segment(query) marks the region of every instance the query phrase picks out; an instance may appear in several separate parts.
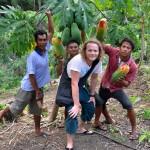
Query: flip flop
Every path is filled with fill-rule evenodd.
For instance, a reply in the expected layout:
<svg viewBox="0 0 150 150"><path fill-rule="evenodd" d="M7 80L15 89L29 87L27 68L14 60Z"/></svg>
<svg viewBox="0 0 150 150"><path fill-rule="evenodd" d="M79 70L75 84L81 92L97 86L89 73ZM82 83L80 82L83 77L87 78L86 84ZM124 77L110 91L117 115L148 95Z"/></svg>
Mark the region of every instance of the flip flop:
<svg viewBox="0 0 150 150"><path fill-rule="evenodd" d="M51 135L45 132L41 132L38 136L37 134L36 137L42 137L46 138Z"/></svg>
<svg viewBox="0 0 150 150"><path fill-rule="evenodd" d="M94 125L93 128L104 131L107 131L107 127L104 126L99 124L100 125Z"/></svg>
<svg viewBox="0 0 150 150"><path fill-rule="evenodd" d="M73 148L69 148L65 147L65 150L73 150Z"/></svg>
<svg viewBox="0 0 150 150"><path fill-rule="evenodd" d="M78 134L85 135L91 135L95 133L91 130L86 130L84 131L79 131L75 132Z"/></svg>
<svg viewBox="0 0 150 150"><path fill-rule="evenodd" d="M139 136L137 132L133 134L130 134L129 139L132 140L136 140L140 137Z"/></svg>

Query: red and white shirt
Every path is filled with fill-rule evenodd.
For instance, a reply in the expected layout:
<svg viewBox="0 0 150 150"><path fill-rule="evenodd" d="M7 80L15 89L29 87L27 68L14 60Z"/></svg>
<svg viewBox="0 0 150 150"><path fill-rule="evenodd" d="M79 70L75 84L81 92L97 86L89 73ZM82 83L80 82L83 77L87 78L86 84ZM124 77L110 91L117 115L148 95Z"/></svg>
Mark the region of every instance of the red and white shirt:
<svg viewBox="0 0 150 150"><path fill-rule="evenodd" d="M104 50L105 52L109 57L108 64L105 72L102 79L101 83L102 87L109 88L111 92L121 89L124 87L123 85L119 83L115 83L111 81L112 75L118 68L118 66L123 62L120 62L119 52L119 48L115 48L110 46L104 46ZM130 83L134 80L137 72L137 66L135 62L132 58L131 56L128 61L122 63L127 64L128 64L130 68L129 72L128 73L125 78L125 80L129 82Z"/></svg>

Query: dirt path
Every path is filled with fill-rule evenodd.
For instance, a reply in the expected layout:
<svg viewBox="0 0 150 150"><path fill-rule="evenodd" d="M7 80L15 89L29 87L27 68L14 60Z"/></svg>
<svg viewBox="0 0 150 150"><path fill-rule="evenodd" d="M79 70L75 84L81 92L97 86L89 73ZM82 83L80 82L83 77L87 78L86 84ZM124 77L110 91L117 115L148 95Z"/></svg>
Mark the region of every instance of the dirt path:
<svg viewBox="0 0 150 150"><path fill-rule="evenodd" d="M48 132L51 135L47 137L36 137L34 134L34 128L33 123L32 116L27 113L25 108L24 115L20 117L16 123L8 123L0 127L0 150L58 150L63 150L65 146L65 134L63 126L64 119L63 116L63 108L61 108L57 117L57 120L52 124L48 122L49 115L43 115L42 121L41 123L44 130ZM111 99L108 104L108 109L111 114L113 119L117 120L117 124L114 126L109 125L108 128L109 130L106 132L98 131L97 130L95 134L86 136L84 135L75 135L75 150L112 150L110 149L117 150L128 150L133 149L142 150L146 150L150 149L150 144L145 142L146 143L139 143L138 140L132 141L128 140L128 135L127 131L130 126L127 118L126 117L126 111L122 109L121 105L117 102L115 100ZM46 92L44 103L45 111L49 110L49 114L51 113L52 107L54 103L54 100L56 92L56 86L54 86L49 89ZM137 122L138 126L138 130L140 133L142 128L150 130L150 120L144 120L140 117L138 117ZM137 113L142 109L150 107L149 101L145 101L139 100L135 105L135 109ZM129 95L133 95L140 96L141 89L137 88L137 82L130 87L127 91ZM12 97L8 99L2 99L1 102L8 102L13 100L14 98ZM87 124L88 128L92 124ZM101 121L103 121L103 117Z"/></svg>

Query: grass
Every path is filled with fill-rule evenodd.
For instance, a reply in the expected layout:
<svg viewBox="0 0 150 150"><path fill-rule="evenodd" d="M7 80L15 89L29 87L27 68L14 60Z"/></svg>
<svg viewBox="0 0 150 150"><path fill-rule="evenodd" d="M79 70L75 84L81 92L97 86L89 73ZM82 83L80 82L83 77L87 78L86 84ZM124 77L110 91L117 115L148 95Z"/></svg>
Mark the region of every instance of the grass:
<svg viewBox="0 0 150 150"><path fill-rule="evenodd" d="M6 108L6 104L0 103L0 110L2 110Z"/></svg>
<svg viewBox="0 0 150 150"><path fill-rule="evenodd" d="M121 135L119 129L116 127L112 125L110 125L109 124L108 129L110 133L111 138L119 142L123 142L127 141L127 137Z"/></svg>
<svg viewBox="0 0 150 150"><path fill-rule="evenodd" d="M146 120L150 120L150 109L144 109L143 116L144 119Z"/></svg>
<svg viewBox="0 0 150 150"><path fill-rule="evenodd" d="M140 99L140 97L136 96L130 96L130 98L129 98L131 103L133 104L137 103Z"/></svg>
<svg viewBox="0 0 150 150"><path fill-rule="evenodd" d="M150 131L146 130L143 130L141 136L140 134L139 141L140 143L145 141L146 142L150 143Z"/></svg>

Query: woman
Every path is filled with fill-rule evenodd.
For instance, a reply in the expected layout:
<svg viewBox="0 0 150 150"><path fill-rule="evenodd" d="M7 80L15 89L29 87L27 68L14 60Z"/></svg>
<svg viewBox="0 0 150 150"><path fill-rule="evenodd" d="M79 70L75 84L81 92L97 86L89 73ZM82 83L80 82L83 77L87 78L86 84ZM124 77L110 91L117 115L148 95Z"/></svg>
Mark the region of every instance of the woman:
<svg viewBox="0 0 150 150"><path fill-rule="evenodd" d="M66 102L65 107L67 111L67 117L65 121L66 130L67 134L67 143L66 150L73 150L73 135L76 133L78 126L77 116L81 108L82 111L81 116L81 123L79 127L79 130L83 133L88 133L88 132L84 127L84 123L91 120L94 114L95 108L95 98L94 98L97 79L98 74L101 72L101 64L100 59L102 56L102 51L101 44L96 40L90 40L85 43L84 44L80 54L77 55L72 58L68 63L64 69L64 71L62 74L59 85L56 97L56 102L59 106L60 104L58 101L59 97L65 97ZM90 87L90 91L88 92L85 87L87 80L90 75L91 75ZM70 104L69 102L69 97L71 100Z"/></svg>

